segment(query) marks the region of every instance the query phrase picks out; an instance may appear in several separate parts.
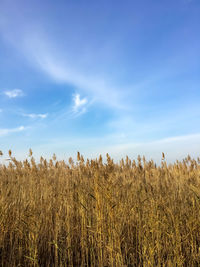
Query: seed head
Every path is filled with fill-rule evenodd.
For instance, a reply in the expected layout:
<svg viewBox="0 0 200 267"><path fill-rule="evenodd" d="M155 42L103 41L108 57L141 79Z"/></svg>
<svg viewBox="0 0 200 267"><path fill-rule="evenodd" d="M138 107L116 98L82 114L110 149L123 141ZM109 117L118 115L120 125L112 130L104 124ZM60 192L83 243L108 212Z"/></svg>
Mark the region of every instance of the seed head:
<svg viewBox="0 0 200 267"><path fill-rule="evenodd" d="M10 158L12 154L12 151L10 150L8 152Z"/></svg>

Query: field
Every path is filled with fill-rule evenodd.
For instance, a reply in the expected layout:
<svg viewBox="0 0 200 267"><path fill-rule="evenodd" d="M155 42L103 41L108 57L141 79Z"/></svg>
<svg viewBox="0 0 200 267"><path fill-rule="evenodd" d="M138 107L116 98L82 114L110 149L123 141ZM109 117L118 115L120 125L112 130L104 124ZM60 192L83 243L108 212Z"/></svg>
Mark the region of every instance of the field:
<svg viewBox="0 0 200 267"><path fill-rule="evenodd" d="M171 165L167 165L163 153L163 158L158 166L152 161L147 161L139 156L136 161L127 158L116 164L107 153L107 161L103 163L101 155L98 159L86 160L78 153L76 163L70 157L69 162L57 161L55 154L49 162L41 157L40 162L36 163L31 150L28 160L17 161L9 150L9 164L0 166L0 266L9 266L13 267L22 266L114 266L118 267L145 266L200 266L200 158L195 160L188 157Z"/></svg>

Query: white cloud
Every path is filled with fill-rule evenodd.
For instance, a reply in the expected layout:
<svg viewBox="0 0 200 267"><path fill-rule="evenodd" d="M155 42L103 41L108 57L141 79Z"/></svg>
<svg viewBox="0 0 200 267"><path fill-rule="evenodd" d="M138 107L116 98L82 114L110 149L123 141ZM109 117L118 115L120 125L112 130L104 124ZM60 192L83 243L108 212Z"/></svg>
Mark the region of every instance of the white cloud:
<svg viewBox="0 0 200 267"><path fill-rule="evenodd" d="M8 129L7 128L1 129L0 130L0 137L3 136L4 136L11 133L20 132L25 130L25 127L24 126L20 126L20 127Z"/></svg>
<svg viewBox="0 0 200 267"><path fill-rule="evenodd" d="M38 118L43 119L47 118L48 114L47 113L43 114L39 114L31 113L29 114L23 114L24 117L28 117L32 119L34 119Z"/></svg>
<svg viewBox="0 0 200 267"><path fill-rule="evenodd" d="M22 90L20 89L13 89L15 90L5 91L4 93L7 97L12 98L14 98L19 97L24 95Z"/></svg>
<svg viewBox="0 0 200 267"><path fill-rule="evenodd" d="M88 101L87 98L82 98L81 100L80 94L75 94L73 100L74 101L73 110L75 113L80 112L86 111L86 107L85 107Z"/></svg>

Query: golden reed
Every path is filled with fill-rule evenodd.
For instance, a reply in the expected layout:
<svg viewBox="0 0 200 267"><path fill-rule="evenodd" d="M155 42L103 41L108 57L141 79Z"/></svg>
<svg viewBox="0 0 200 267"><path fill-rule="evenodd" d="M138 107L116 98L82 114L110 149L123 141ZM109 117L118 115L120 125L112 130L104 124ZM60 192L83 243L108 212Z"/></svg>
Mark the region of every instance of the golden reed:
<svg viewBox="0 0 200 267"><path fill-rule="evenodd" d="M157 166L153 161L147 161L139 156L136 162L127 157L116 164L107 153L107 161L103 162L102 155L97 159L85 161L82 155L78 151L76 163L71 157L68 163L56 160L56 154L48 161L41 157L40 162L36 162L30 149L29 158L23 161L17 161L9 150L9 163L0 167L0 266L9 266L13 267L22 266L114 266L118 267L145 266L200 266L200 159L194 160L189 157L170 165L166 164L164 152L162 156L161 165Z"/></svg>

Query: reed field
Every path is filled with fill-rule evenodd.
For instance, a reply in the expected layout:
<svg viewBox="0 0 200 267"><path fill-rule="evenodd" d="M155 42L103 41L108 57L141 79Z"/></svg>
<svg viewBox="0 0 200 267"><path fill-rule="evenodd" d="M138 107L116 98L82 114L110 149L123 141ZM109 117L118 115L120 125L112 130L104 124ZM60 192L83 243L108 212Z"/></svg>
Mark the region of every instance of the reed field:
<svg viewBox="0 0 200 267"><path fill-rule="evenodd" d="M136 161L126 158L117 163L112 160L108 154L105 163L100 155L98 159L86 160L77 152L77 161L73 162L72 157L67 161L58 161L55 155L48 161L41 157L40 162L36 162L31 151L27 160L17 161L9 150L9 163L0 166L0 266L9 266L13 267L22 266L103 266L129 267L134 266L200 266L200 159L193 159L189 156L181 161L177 161L172 164L167 164L163 155L160 165L156 165L152 160L147 161L139 156Z"/></svg>

